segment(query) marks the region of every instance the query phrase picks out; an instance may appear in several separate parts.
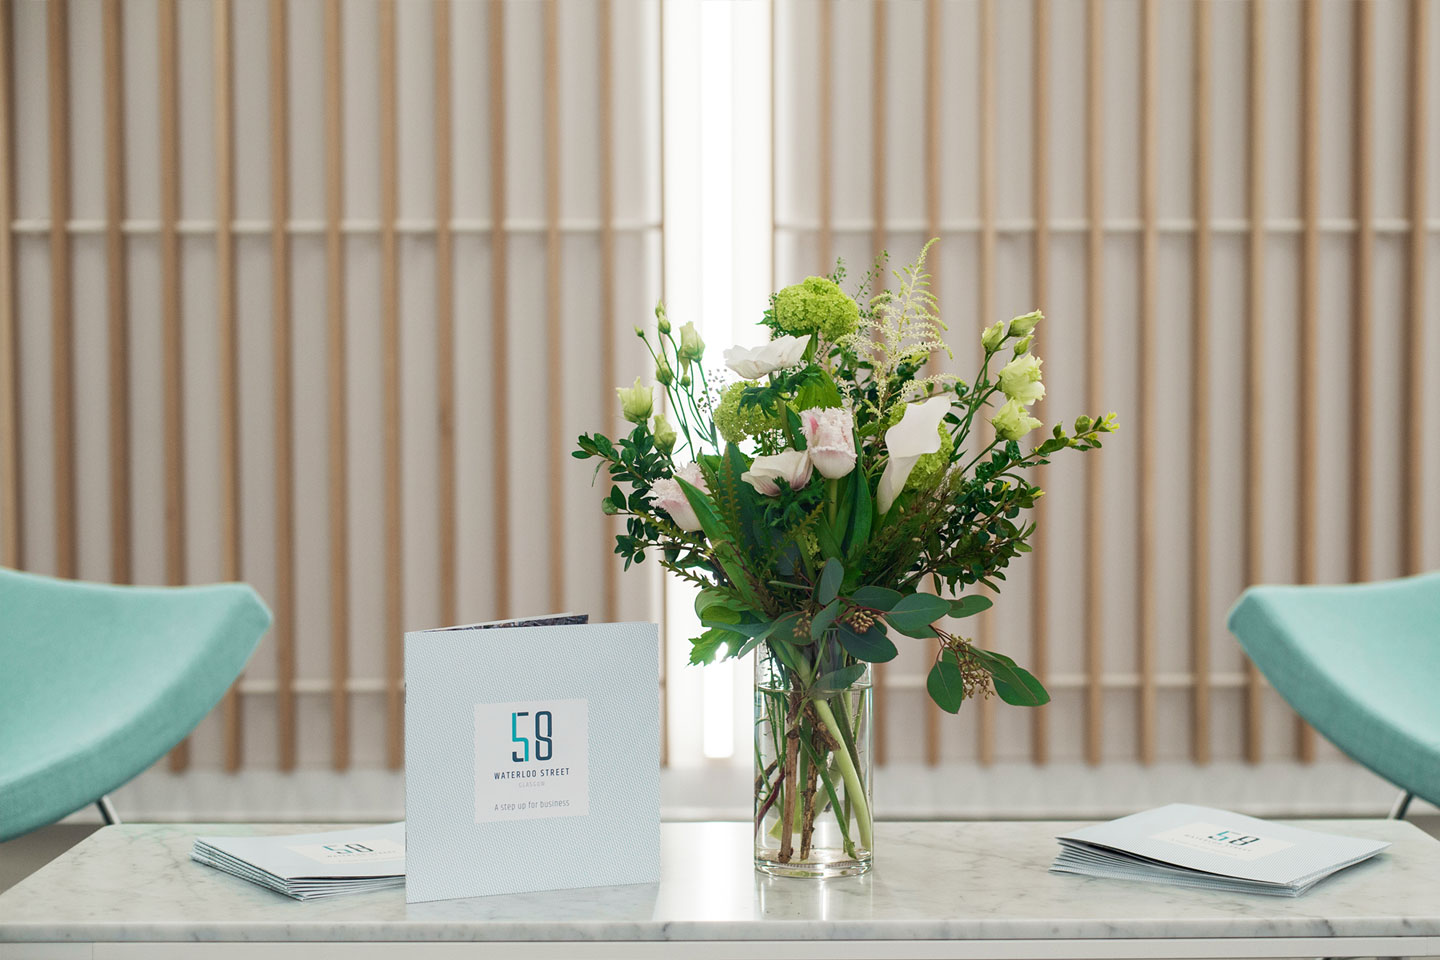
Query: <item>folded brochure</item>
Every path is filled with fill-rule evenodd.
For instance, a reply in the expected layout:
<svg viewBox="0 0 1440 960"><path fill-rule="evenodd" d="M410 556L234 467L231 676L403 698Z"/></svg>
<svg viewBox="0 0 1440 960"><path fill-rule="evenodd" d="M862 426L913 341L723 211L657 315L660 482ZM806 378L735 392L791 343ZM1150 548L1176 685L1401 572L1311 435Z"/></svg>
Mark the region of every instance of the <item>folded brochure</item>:
<svg viewBox="0 0 1440 960"><path fill-rule="evenodd" d="M391 824L301 835L196 837L190 858L300 901L402 886L405 881L405 822Z"/></svg>
<svg viewBox="0 0 1440 960"><path fill-rule="evenodd" d="M1082 828L1057 837L1063 849L1050 868L1052 872L1163 883L1216 890L1292 897L1301 895L1325 878L1372 857L1388 846L1388 842L1340 836L1261 820L1213 808L1173 803L1102 824Z"/></svg>

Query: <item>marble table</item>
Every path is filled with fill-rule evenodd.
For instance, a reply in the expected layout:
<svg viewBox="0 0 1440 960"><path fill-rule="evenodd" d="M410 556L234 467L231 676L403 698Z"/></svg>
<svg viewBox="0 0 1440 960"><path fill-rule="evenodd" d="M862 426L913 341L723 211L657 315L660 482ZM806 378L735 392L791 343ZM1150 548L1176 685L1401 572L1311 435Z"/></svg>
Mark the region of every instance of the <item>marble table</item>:
<svg viewBox="0 0 1440 960"><path fill-rule="evenodd" d="M884 823L877 825L877 867L868 877L817 881L764 878L752 871L749 826L742 823L674 823L663 826L663 880L660 884L548 892L407 905L399 889L301 904L188 860L195 834L315 832L334 825L124 825L104 828L0 897L0 958L267 958L391 957L568 958L607 960L636 957L757 958L1088 958L1307 957L1440 955L1440 843L1403 821L1311 821L1313 828L1393 841L1390 850L1294 899L1227 894L1047 873L1059 833L1076 825L1056 822Z"/></svg>

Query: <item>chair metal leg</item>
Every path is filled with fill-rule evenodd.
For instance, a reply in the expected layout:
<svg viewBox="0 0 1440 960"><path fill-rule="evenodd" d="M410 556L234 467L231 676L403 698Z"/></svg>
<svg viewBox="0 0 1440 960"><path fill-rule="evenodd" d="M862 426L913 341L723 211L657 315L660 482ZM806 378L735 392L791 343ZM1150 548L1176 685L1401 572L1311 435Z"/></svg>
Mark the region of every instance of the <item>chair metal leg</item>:
<svg viewBox="0 0 1440 960"><path fill-rule="evenodd" d="M106 825L115 825L121 822L108 795L103 795L96 801L96 805Z"/></svg>
<svg viewBox="0 0 1440 960"><path fill-rule="evenodd" d="M1396 800L1389 814L1389 819L1404 819L1411 803L1414 798L1414 794L1409 791L1403 791Z"/></svg>

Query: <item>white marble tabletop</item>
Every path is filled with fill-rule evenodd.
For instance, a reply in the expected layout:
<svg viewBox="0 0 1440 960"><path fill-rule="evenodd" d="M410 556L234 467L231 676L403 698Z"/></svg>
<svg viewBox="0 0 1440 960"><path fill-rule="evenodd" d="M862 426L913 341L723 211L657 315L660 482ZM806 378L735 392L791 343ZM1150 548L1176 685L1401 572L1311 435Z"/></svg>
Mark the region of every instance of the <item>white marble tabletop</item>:
<svg viewBox="0 0 1440 960"><path fill-rule="evenodd" d="M1077 824L1052 822L888 823L877 824L876 867L867 877L818 881L765 878L752 869L750 829L745 823L671 823L663 826L662 882L406 905L399 889L305 903L293 901L188 859L196 834L295 833L332 829L335 825L124 825L104 828L0 897L0 943L144 941L396 941L993 940L1086 940L1123 938L1440 937L1440 843L1405 822L1308 821L1311 828L1393 841L1388 851L1323 883L1301 899L1249 896L1047 873L1058 847L1053 837Z"/></svg>

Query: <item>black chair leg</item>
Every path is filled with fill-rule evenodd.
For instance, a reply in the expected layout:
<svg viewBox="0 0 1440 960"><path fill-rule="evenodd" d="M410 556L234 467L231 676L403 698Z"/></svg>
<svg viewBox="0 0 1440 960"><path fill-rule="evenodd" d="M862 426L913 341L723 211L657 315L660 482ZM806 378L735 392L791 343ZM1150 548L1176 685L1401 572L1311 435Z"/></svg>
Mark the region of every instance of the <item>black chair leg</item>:
<svg viewBox="0 0 1440 960"><path fill-rule="evenodd" d="M108 795L103 795L96 801L96 805L106 825L115 825L121 822Z"/></svg>

